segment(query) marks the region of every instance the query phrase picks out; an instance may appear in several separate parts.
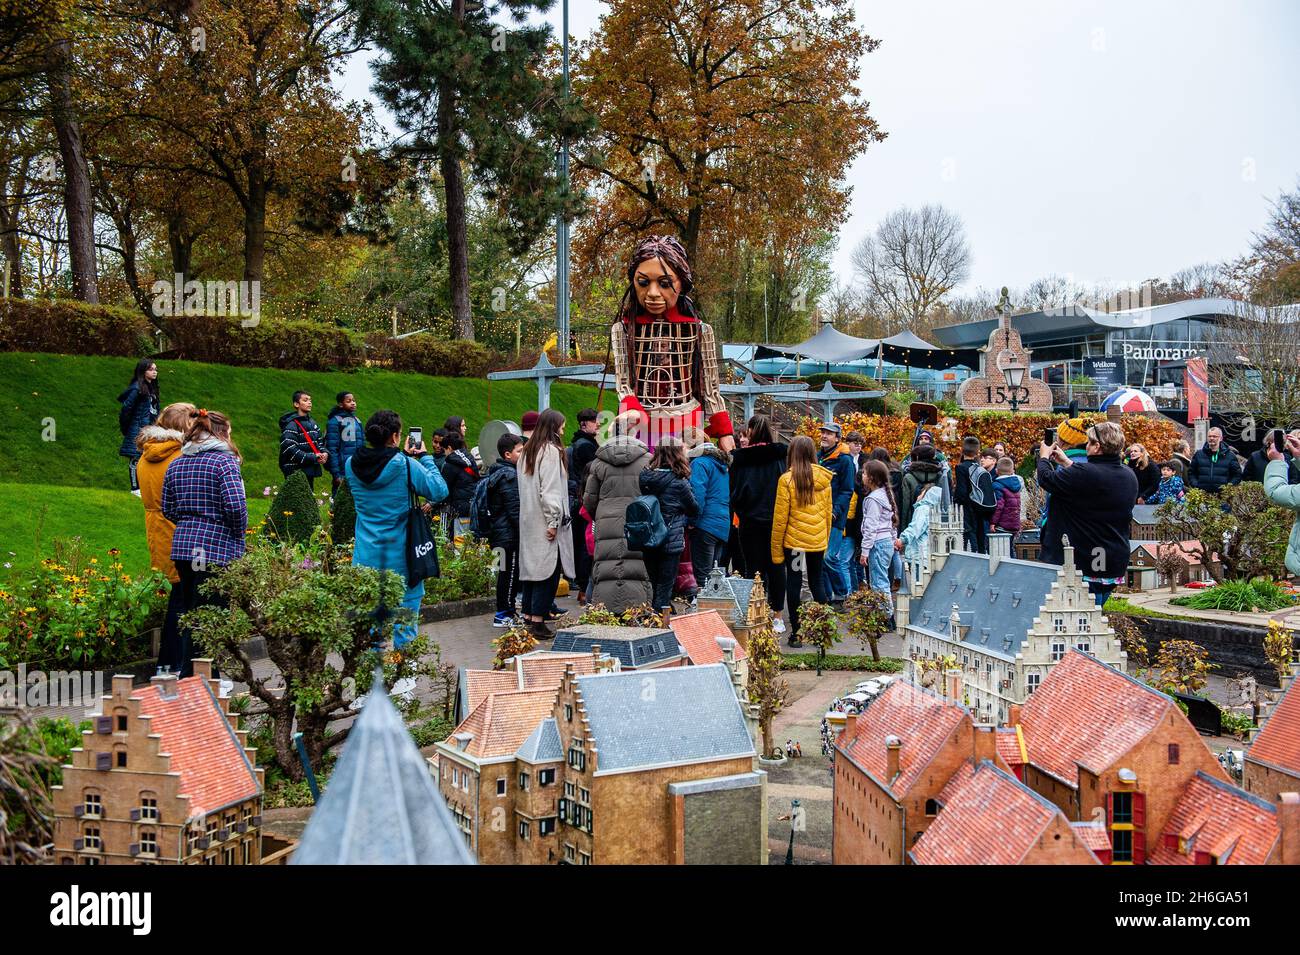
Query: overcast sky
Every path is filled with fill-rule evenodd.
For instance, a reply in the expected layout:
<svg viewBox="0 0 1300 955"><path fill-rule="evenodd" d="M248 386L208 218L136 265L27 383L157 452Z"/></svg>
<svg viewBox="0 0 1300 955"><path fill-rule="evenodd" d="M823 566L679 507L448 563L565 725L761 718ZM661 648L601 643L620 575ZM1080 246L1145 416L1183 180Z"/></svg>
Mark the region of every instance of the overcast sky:
<svg viewBox="0 0 1300 955"><path fill-rule="evenodd" d="M835 270L848 281L850 251L891 208L939 202L963 217L973 254L972 275L962 290L1022 285L1053 272L1087 285L1133 282L1241 254L1280 190L1294 188L1300 173L1300 4L1293 0L1095 0L1091 2L934 0L856 1L858 25L882 45L862 60L860 90L888 138L870 148L850 166L848 180L853 187L850 217L841 230ZM572 0L570 35L588 37L607 6L596 0ZM359 56L342 82L348 98L373 99L365 58ZM559 34L559 0L547 17Z"/></svg>

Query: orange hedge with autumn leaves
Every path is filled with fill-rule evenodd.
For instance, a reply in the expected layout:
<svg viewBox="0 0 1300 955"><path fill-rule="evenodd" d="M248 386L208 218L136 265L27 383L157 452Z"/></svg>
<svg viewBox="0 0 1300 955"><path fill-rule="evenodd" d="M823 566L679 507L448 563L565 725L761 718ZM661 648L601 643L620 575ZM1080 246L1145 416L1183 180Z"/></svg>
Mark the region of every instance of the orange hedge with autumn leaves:
<svg viewBox="0 0 1300 955"><path fill-rule="evenodd" d="M1018 464L1035 451L1042 439L1045 428L1058 426L1065 416L1036 413L968 412L954 417L942 418L939 424L926 427L934 436L937 445L952 460L959 460L962 438L973 434L979 438L983 447L990 447L998 441L1004 442ZM917 425L909 419L901 416L850 413L836 418L847 434L854 430L865 436L865 448L884 447L896 462L908 454ZM1173 443L1183 437L1181 430L1169 419L1129 413L1119 420L1128 443L1141 442L1155 462L1172 458ZM808 417L801 420L799 432L817 439L820 419ZM1103 413L1085 413L1080 416L1090 424L1108 420Z"/></svg>

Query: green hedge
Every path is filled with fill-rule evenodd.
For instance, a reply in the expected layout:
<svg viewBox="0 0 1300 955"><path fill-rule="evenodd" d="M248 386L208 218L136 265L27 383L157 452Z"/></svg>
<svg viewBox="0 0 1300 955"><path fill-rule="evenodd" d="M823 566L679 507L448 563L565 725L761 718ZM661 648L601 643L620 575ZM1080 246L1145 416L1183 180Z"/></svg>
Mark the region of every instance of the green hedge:
<svg viewBox="0 0 1300 955"><path fill-rule="evenodd" d="M509 360L475 342L442 339L430 334L419 334L400 339L389 338L381 333L371 333L365 339L369 360L386 365L396 371L455 377L481 378L490 370L504 366Z"/></svg>
<svg viewBox="0 0 1300 955"><path fill-rule="evenodd" d="M142 357L155 351L152 325L137 311L113 306L92 305L68 299L48 300L7 298L0 301L0 350L124 357Z"/></svg>
<svg viewBox="0 0 1300 955"><path fill-rule="evenodd" d="M292 368L311 371L354 368L362 364L365 356L362 336L335 326L306 321L282 321L263 318L256 326L244 327L239 316L176 316L166 320L167 340L177 359L250 367Z"/></svg>

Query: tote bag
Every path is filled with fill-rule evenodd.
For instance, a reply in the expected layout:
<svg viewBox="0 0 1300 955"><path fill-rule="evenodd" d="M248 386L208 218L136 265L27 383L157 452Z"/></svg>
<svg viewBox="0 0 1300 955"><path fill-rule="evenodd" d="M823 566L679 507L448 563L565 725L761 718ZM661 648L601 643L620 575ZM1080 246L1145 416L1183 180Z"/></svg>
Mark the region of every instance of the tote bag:
<svg viewBox="0 0 1300 955"><path fill-rule="evenodd" d="M406 553L408 573L407 578L407 587L413 587L425 579L438 577L440 573L436 544L428 518L421 509L412 484L410 474L410 459L406 461L407 471L407 480L410 508L408 513Z"/></svg>

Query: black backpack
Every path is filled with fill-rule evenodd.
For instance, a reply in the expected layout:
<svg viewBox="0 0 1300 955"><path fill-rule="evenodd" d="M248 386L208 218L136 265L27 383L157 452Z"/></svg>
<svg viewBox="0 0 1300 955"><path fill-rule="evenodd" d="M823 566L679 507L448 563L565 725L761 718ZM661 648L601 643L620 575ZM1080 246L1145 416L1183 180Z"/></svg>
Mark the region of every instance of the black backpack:
<svg viewBox="0 0 1300 955"><path fill-rule="evenodd" d="M662 516L658 498L650 495L641 495L632 500L626 508L624 534L627 548L632 551L654 550L660 547L666 542L668 530Z"/></svg>
<svg viewBox="0 0 1300 955"><path fill-rule="evenodd" d="M492 519L488 492L489 478L482 478L476 483L470 507L469 522L470 532L476 537L483 540L487 540L490 534Z"/></svg>

